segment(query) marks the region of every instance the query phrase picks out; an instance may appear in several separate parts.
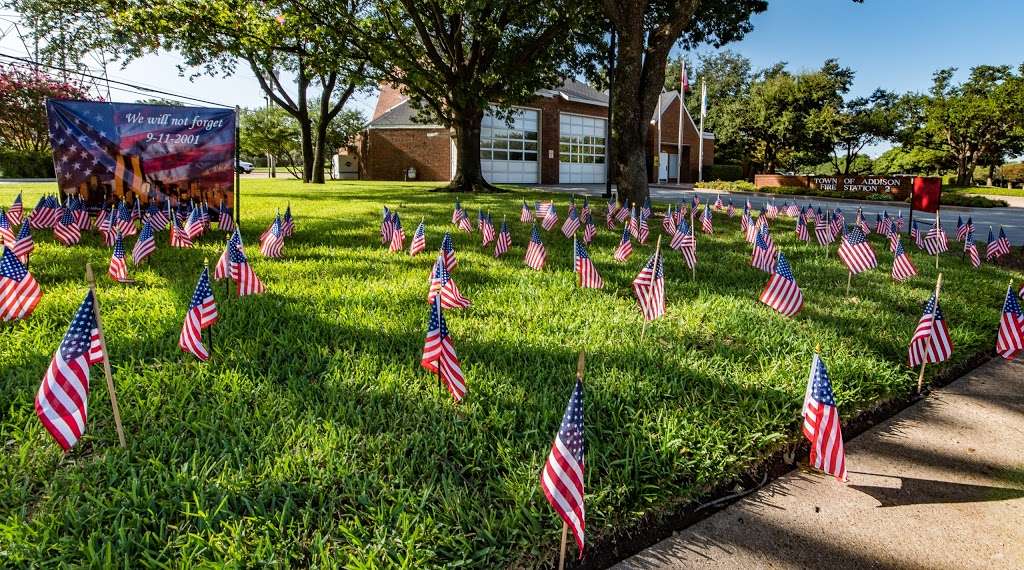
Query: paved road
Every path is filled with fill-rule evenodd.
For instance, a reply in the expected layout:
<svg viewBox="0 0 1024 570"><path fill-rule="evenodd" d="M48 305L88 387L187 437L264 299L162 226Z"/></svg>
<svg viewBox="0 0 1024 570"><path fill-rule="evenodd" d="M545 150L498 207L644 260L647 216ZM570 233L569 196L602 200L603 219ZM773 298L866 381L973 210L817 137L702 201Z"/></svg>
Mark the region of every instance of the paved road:
<svg viewBox="0 0 1024 570"><path fill-rule="evenodd" d="M850 569L873 568L980 570L1024 568L1024 364L994 360L846 444L850 481L847 486L820 474L796 470L737 503L614 567L618 570L672 568L733 569L771 568L784 569L811 568Z"/></svg>
<svg viewBox="0 0 1024 570"><path fill-rule="evenodd" d="M970 215L976 226L976 240L983 243L987 240L988 226L992 226L996 235L1001 224L1013 245L1018 246L1024 244L1024 208L950 208L942 215L941 223L951 237L956 228L957 216L962 216L965 221ZM906 220L909 216L909 208L906 204L886 203L877 205L812 197L777 196L775 203L781 206L783 202L796 200L799 205L813 204L816 209L819 205L824 210L837 207L842 208L848 222L852 222L856 208L861 207L870 225L874 227L875 215L886 211L893 217L901 210ZM689 200L695 192L704 199L712 198L720 192L707 190L694 190L685 184L684 187L651 186L651 193L654 200L663 202ZM557 192L583 194L594 196L603 195L605 185L560 185L552 186L544 185L538 189ZM771 198L744 193L721 192L724 202L732 197L738 208L748 199L756 210L771 200ZM924 232L931 227L935 215L914 216L923 224L919 226ZM951 249L958 247L951 244Z"/></svg>

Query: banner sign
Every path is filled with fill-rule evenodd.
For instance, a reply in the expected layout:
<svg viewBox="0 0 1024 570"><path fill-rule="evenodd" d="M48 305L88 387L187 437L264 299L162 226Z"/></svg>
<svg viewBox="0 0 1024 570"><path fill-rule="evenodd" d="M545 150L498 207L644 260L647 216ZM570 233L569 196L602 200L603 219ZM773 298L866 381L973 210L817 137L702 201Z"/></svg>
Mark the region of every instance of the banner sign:
<svg viewBox="0 0 1024 570"><path fill-rule="evenodd" d="M217 210L223 201L229 211L233 209L234 200L233 191L235 148L235 112L231 109L59 100L49 99L46 104L50 139L58 185L64 194L77 194L91 206L107 205L117 201L133 202L136 196L143 205L154 199L161 203L168 198L173 206L191 200L207 202Z"/></svg>
<svg viewBox="0 0 1024 570"><path fill-rule="evenodd" d="M912 208L913 210L933 213L937 211L940 203L941 189L941 178L937 177L918 177L914 180L912 200Z"/></svg>

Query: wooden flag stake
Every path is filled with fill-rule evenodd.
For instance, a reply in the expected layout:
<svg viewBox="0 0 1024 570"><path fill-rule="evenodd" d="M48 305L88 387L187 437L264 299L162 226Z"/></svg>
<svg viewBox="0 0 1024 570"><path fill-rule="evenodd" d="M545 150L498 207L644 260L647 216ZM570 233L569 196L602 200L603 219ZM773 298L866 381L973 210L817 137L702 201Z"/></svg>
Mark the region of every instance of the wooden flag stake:
<svg viewBox="0 0 1024 570"><path fill-rule="evenodd" d="M212 358L214 347L214 340L213 325L211 324L207 329L208 334L209 338L209 353ZM203 266L204 270L208 271L209 265L209 257L204 258ZM212 286L211 291L212 293Z"/></svg>
<svg viewBox="0 0 1024 570"><path fill-rule="evenodd" d="M937 207L935 215L935 226L937 234L942 231L940 223L939 210ZM936 247L935 261L936 267L937 271L939 267L939 259L940 251Z"/></svg>
<svg viewBox="0 0 1024 570"><path fill-rule="evenodd" d="M100 307L95 287L95 277L90 263L86 264L86 279L90 291L93 297L93 309L98 331L101 348L103 352L103 367L117 432L119 441L122 448L126 448L126 442L121 420L117 398L112 378L111 367L100 314Z"/></svg>
<svg viewBox="0 0 1024 570"><path fill-rule="evenodd" d="M846 288L846 296L849 296L852 279L853 274L852 271L848 271L848 280Z"/></svg>
<svg viewBox="0 0 1024 570"><path fill-rule="evenodd" d="M935 303L933 307L933 316L932 327L926 340L925 349L925 357L920 369L918 380L918 394L922 393L923 387L924 375L927 362L927 354L931 349L931 342L935 325L934 320L934 314L938 311L939 303L939 298L942 282L942 274L939 272L937 279L934 295L935 295Z"/></svg>

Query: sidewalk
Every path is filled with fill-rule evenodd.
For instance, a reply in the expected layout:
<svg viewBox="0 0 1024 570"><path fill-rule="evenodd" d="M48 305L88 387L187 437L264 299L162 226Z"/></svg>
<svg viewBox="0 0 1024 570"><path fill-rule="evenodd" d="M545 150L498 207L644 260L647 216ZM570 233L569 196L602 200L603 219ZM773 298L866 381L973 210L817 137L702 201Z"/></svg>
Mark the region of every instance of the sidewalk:
<svg viewBox="0 0 1024 570"><path fill-rule="evenodd" d="M846 446L850 482L846 486L827 476L798 469L735 504L614 567L618 570L666 568L795 568L1024 569L1024 363L995 359L850 442Z"/></svg>

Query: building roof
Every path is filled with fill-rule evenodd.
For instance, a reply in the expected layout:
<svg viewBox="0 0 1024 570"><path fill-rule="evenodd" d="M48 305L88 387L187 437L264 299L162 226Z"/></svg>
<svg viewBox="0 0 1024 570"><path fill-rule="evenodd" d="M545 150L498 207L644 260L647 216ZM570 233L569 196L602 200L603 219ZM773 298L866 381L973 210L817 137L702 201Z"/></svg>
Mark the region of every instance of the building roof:
<svg viewBox="0 0 1024 570"><path fill-rule="evenodd" d="M389 85L382 85L372 120L368 123L367 128L395 128L399 127L444 128L439 125L433 124L417 123L414 119L416 112L409 103L409 98L398 89ZM544 97L560 97L566 100L600 106L608 106L608 95L574 79L565 79L558 88L537 90L536 95Z"/></svg>

